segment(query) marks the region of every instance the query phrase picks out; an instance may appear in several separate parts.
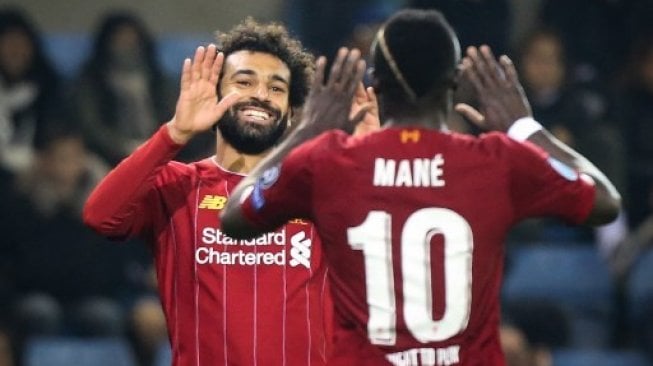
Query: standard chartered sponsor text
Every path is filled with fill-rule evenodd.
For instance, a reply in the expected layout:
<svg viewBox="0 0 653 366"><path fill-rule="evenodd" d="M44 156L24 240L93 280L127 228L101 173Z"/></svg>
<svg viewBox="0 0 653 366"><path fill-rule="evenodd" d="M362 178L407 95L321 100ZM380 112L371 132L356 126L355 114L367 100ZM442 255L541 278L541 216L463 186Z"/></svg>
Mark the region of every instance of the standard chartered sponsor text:
<svg viewBox="0 0 653 366"><path fill-rule="evenodd" d="M283 246L286 242L286 229L284 228L278 232L273 232L264 234L257 238L246 240L240 240L234 239L224 234L219 228L209 227L202 228L202 242L205 244L230 245L243 245L247 246L258 245L270 245L274 244Z"/></svg>
<svg viewBox="0 0 653 366"><path fill-rule="evenodd" d="M195 250L195 259L198 264L250 265L275 265L282 266L286 265L286 250L287 236L285 227L277 232L267 233L257 238L249 240L239 240L226 236L219 228L207 227L201 230L201 240L203 245ZM300 231L290 238L292 248L300 244L304 247L301 253L293 253L291 264L292 268L301 264L307 265L310 261L310 250L311 240L305 237L305 233ZM236 247L247 247L241 249ZM279 246L283 247L280 251ZM257 247L255 251L253 246Z"/></svg>
<svg viewBox="0 0 653 366"><path fill-rule="evenodd" d="M222 252L210 247L201 247L196 250L195 257L198 264L217 264L240 265L256 265L260 264L271 265L285 265L285 249L284 249L277 253L265 252L256 252L258 253L247 252L240 250L233 252Z"/></svg>

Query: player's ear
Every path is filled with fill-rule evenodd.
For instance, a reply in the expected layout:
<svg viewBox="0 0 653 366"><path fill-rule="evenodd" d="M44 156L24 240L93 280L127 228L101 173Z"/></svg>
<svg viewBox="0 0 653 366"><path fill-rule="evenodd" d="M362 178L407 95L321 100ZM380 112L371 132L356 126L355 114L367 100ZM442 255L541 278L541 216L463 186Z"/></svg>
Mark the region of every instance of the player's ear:
<svg viewBox="0 0 653 366"><path fill-rule="evenodd" d="M458 88L459 82L462 76L463 72L463 68L462 63L458 63L454 71L454 74L450 80L450 86L453 91L454 91Z"/></svg>
<svg viewBox="0 0 653 366"><path fill-rule="evenodd" d="M374 91L378 94L380 89L380 85L379 80L376 74L375 68L371 66L372 67L368 67L367 72L367 76L370 86L374 88Z"/></svg>

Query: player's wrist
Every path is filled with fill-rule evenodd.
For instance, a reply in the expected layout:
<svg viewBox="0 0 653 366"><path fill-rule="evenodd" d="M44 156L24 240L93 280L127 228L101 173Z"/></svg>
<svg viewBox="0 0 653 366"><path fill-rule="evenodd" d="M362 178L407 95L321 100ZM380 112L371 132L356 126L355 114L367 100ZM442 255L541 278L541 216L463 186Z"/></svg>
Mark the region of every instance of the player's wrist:
<svg viewBox="0 0 653 366"><path fill-rule="evenodd" d="M172 140L176 143L182 145L187 143L192 137L192 133L183 132L176 126L174 118L167 123L168 132Z"/></svg>
<svg viewBox="0 0 653 366"><path fill-rule="evenodd" d="M509 137L517 141L521 142L527 140L531 136L539 131L543 130L543 126L532 117L528 116L517 119L508 129L506 133Z"/></svg>

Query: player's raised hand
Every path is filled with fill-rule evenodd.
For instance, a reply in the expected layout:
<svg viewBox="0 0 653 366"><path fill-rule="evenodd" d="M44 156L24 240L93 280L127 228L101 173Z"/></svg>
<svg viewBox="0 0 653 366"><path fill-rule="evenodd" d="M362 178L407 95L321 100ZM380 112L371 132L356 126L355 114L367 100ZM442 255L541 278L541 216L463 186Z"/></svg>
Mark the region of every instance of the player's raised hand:
<svg viewBox="0 0 653 366"><path fill-rule="evenodd" d="M513 63L507 56L503 55L498 63L489 46L484 45L479 48L473 47L468 47L466 56L462 61L462 77L472 85L478 95L479 105L478 110L468 104L460 103L455 106L455 110L460 113L466 118L485 130L507 131L514 121L520 118L532 116L531 108L520 83Z"/></svg>
<svg viewBox="0 0 653 366"><path fill-rule="evenodd" d="M234 93L229 94L218 101L217 88L219 77L225 56L221 52L217 52L216 46L212 44L207 47L201 46L197 48L192 62L189 58L184 60L181 76L180 93L176 106L175 116L168 124L170 135L176 143L186 143L196 134L207 130L220 119L225 112L230 107L238 100L238 95Z"/></svg>
<svg viewBox="0 0 653 366"><path fill-rule="evenodd" d="M370 110L372 106L362 106L351 119L350 116L353 98L357 88L362 81L365 70L365 61L361 59L360 51L356 49L350 50L342 47L338 52L333 64L328 79L325 83L326 58L322 57L318 59L313 83L302 114L302 120L300 128L311 129L314 133L331 129L342 129L351 132L357 124L363 120L366 113Z"/></svg>
<svg viewBox="0 0 653 366"><path fill-rule="evenodd" d="M380 129L380 122L378 102L373 87L367 87L366 89L361 81L358 86L355 93L349 118L354 119L357 114L363 109L367 110L363 118L356 126L354 130L354 135L363 135Z"/></svg>

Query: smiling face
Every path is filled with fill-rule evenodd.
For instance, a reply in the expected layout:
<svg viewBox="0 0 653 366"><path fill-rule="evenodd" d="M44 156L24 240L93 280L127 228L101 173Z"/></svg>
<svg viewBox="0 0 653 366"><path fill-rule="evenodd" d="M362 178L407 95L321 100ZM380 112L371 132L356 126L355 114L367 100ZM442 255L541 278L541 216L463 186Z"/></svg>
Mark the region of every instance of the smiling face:
<svg viewBox="0 0 653 366"><path fill-rule="evenodd" d="M223 96L233 92L238 92L241 96L240 100L218 121L217 126L225 141L241 152L247 154L259 154L272 147L284 133L290 113L289 101L290 71L286 64L276 57L270 54L243 50L232 53L225 60L223 71L219 87L219 95Z"/></svg>

